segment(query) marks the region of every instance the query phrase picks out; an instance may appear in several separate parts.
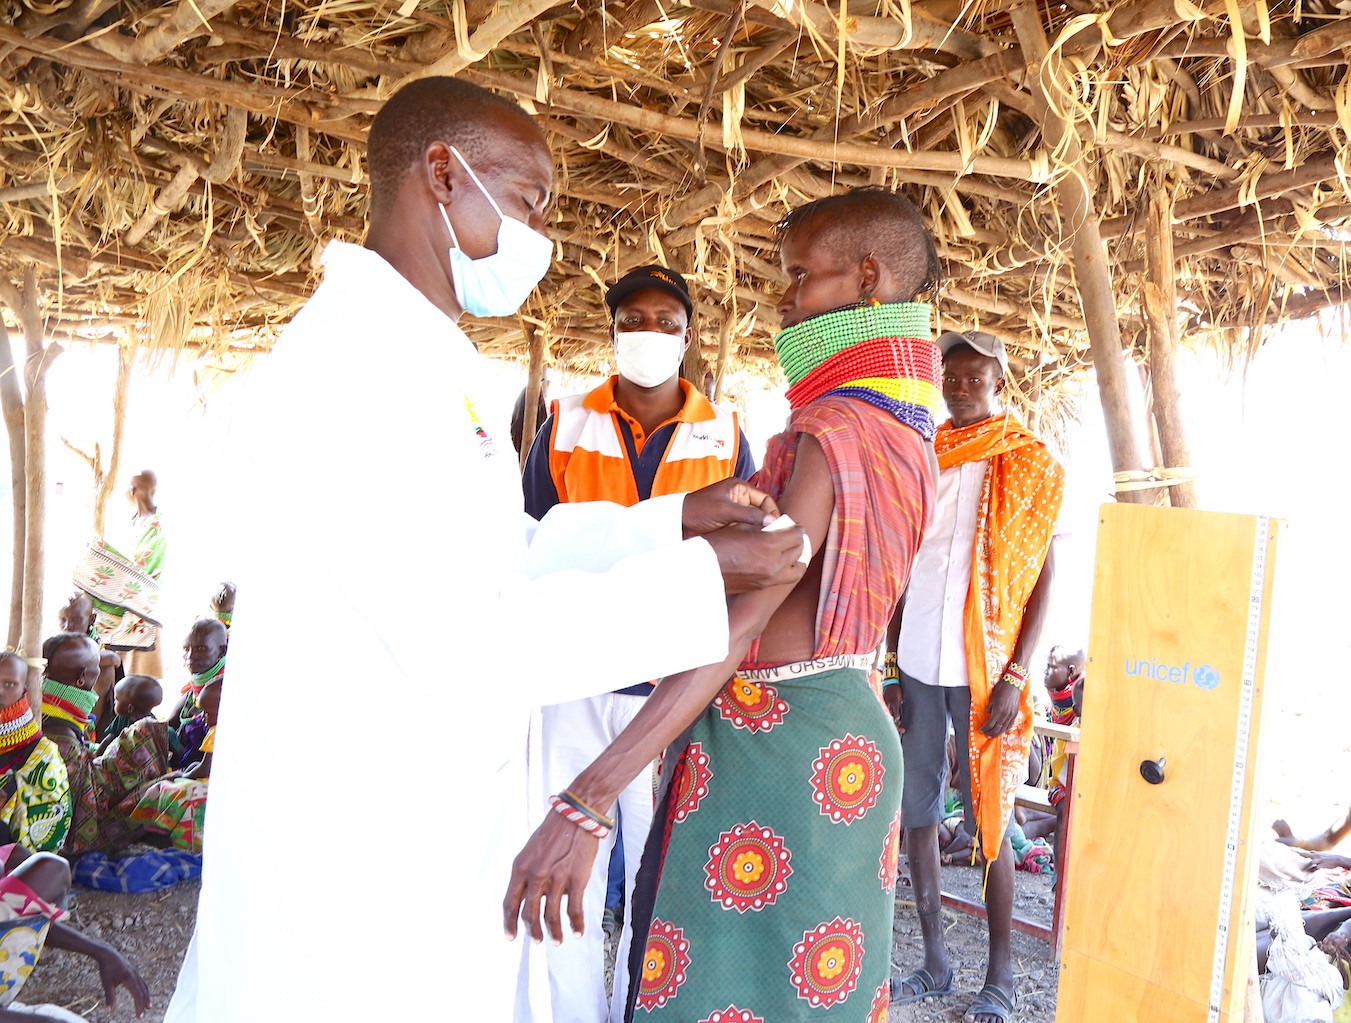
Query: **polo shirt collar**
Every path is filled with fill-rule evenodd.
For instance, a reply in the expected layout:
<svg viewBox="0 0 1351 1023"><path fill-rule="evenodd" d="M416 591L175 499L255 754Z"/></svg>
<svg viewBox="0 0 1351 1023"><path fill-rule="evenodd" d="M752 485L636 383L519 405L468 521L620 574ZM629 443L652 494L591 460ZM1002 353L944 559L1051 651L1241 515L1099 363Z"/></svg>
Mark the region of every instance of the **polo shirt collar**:
<svg viewBox="0 0 1351 1023"><path fill-rule="evenodd" d="M675 421L690 423L713 420L716 416L714 408L704 395L687 380L680 378L678 382L685 396L685 401L679 413L674 417ZM583 406L598 413L622 412L615 400L615 386L618 380L617 374L612 376L588 394L583 402Z"/></svg>

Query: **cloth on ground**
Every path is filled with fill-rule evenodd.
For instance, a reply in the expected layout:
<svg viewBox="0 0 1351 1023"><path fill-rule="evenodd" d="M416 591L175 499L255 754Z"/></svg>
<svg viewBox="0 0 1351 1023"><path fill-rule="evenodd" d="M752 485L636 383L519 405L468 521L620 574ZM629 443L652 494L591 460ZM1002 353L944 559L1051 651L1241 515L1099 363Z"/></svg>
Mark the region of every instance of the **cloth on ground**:
<svg viewBox="0 0 1351 1023"><path fill-rule="evenodd" d="M73 867L72 878L75 883L95 890L130 893L141 893L164 889L180 882L201 876L203 857L176 849L146 851L138 855L120 858L111 858L100 852L87 853L78 859Z"/></svg>

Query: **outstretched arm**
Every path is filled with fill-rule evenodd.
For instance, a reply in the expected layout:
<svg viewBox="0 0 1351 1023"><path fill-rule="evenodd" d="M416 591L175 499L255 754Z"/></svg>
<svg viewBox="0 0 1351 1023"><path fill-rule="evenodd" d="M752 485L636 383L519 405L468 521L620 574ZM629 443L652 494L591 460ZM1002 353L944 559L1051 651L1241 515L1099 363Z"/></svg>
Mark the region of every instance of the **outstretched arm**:
<svg viewBox="0 0 1351 1023"><path fill-rule="evenodd" d="M789 583L735 596L728 603L730 650L722 661L664 679L620 736L569 786L569 791L587 805L606 813L624 787L651 763L703 711L740 662L753 639L759 635L794 586ZM599 840L555 813L549 813L516 859L504 904L504 921L507 933L514 938L519 917L536 940L541 940L540 905L543 901L544 924L553 940L562 940L561 903L566 896L573 933L582 933L582 896ZM834 508L834 486L824 452L813 436L800 436L793 474L779 504L806 532L818 558Z"/></svg>
<svg viewBox="0 0 1351 1023"><path fill-rule="evenodd" d="M53 923L50 927L46 943L51 947L90 956L97 964L108 1007L115 1007L117 989L125 986L132 999L138 1017L143 1015L150 1005L150 993L147 983L130 963L110 945L87 936L61 923Z"/></svg>
<svg viewBox="0 0 1351 1023"><path fill-rule="evenodd" d="M1314 851L1327 851L1341 843L1351 832L1351 806L1344 817L1340 822L1335 823L1319 834L1303 839L1295 837L1285 820L1278 820L1273 823L1273 829L1278 833L1277 841L1283 844Z"/></svg>

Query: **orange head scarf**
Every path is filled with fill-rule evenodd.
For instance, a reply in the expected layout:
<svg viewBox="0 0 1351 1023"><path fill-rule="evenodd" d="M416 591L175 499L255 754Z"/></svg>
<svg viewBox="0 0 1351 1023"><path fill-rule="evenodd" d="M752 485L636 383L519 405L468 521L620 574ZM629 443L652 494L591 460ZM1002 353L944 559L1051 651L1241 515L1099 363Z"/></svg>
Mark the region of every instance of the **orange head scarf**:
<svg viewBox="0 0 1351 1023"><path fill-rule="evenodd" d="M1030 696L1025 688L1020 699L1020 715L1011 731L990 739L979 732L993 687L998 682L1017 644L1025 608L1040 574L1050 545L1063 496L1063 469L1039 439L1011 414L1004 412L959 429L949 421L940 426L934 443L940 470L975 461L988 460L977 517L971 581L965 604L965 645L972 709L968 725L971 786L979 845L988 860L997 859L1006 823L1025 772L1032 727Z"/></svg>

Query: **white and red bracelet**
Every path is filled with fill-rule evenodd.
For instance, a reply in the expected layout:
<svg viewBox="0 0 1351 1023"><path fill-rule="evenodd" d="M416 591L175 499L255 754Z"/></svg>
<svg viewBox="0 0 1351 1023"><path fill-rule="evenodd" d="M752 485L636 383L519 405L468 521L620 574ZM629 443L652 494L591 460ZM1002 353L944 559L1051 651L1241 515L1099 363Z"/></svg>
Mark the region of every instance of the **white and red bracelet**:
<svg viewBox="0 0 1351 1023"><path fill-rule="evenodd" d="M550 796L551 809L597 838L602 839L609 835L613 826L613 822L578 806L562 795Z"/></svg>

